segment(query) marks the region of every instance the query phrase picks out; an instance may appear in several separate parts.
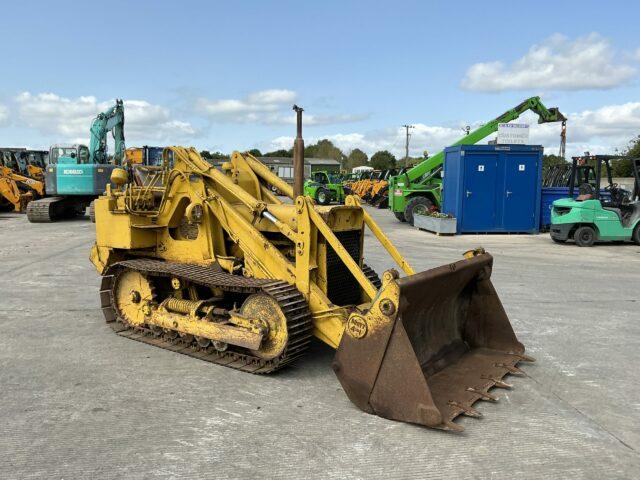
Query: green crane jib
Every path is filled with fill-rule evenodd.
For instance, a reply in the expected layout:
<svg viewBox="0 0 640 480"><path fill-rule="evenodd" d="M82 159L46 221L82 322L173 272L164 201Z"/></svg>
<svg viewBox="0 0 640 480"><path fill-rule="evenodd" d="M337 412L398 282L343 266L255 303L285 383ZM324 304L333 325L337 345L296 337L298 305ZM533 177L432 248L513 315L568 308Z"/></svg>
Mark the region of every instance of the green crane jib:
<svg viewBox="0 0 640 480"><path fill-rule="evenodd" d="M441 179L439 173L444 161L444 151L441 151L418 164L401 175L391 178L389 184L389 207L399 220L413 223L413 213L429 210L435 208L439 209L441 200ZM498 130L498 124L507 123L518 118L523 113L530 110L538 115L538 123L566 122L566 117L556 108L546 108L538 96L528 99L494 119L459 139L452 145L469 145L477 143Z"/></svg>

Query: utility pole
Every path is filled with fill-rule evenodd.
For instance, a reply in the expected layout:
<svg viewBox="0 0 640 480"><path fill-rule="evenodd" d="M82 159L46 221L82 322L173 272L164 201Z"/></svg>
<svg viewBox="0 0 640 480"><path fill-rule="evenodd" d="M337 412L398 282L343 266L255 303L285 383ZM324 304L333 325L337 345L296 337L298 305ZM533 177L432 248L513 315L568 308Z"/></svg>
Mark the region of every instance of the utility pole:
<svg viewBox="0 0 640 480"><path fill-rule="evenodd" d="M409 146L410 134L409 130L415 128L413 125L410 125L406 124L402 126L405 128L406 135L405 144L405 166L408 166L409 154Z"/></svg>

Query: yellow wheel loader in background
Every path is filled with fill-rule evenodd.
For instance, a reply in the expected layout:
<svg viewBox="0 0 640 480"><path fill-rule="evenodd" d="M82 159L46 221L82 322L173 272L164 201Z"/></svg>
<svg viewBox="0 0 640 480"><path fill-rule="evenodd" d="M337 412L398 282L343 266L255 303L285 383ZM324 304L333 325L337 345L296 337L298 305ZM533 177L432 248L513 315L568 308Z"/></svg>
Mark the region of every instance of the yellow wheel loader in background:
<svg viewBox="0 0 640 480"><path fill-rule="evenodd" d="M478 400L496 400L489 390L493 387L509 388L502 378L509 373L522 374L517 362L532 361L515 335L490 279L493 257L481 250L466 255L466 259L416 274L353 195L346 198L346 205L317 206L311 198L293 194L302 191L302 167L293 188L251 155L235 152L220 171L202 159L194 148L171 147L164 150L162 167L138 166L129 171L115 169L106 193L95 201L96 239L90 259L102 276L100 299L106 321L119 335L250 373L270 373L292 363L305 353L313 335L337 350L332 366L349 398L364 411L391 419L447 430L463 430L453 419L460 415L480 416L472 405ZM396 270L385 271L381 279L364 263L363 238L367 227L407 275L401 278ZM271 184L294 201L286 204L270 192ZM301 166L300 154L294 163Z"/></svg>
<svg viewBox="0 0 640 480"><path fill-rule="evenodd" d="M41 165L44 166L44 159L39 151L29 151L22 149L0 148L0 210L6 211L11 210L18 212L24 212L28 203L32 200L46 195Z"/></svg>
<svg viewBox="0 0 640 480"><path fill-rule="evenodd" d="M5 210L12 210L16 212L24 212L28 203L34 199L43 197L45 193L44 182L18 174L6 166L0 165L0 209Z"/></svg>

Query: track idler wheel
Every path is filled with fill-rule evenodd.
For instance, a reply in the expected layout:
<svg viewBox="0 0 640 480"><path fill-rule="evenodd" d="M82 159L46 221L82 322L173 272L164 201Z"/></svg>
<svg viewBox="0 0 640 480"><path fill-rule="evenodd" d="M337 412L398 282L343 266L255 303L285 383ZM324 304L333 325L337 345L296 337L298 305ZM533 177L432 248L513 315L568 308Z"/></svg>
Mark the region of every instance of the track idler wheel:
<svg viewBox="0 0 640 480"><path fill-rule="evenodd" d="M123 321L131 326L142 326L145 322L148 305L148 303L153 301L155 297L155 291L153 286L149 279L143 274L134 270L124 270L116 275L115 279L114 298L115 307Z"/></svg>

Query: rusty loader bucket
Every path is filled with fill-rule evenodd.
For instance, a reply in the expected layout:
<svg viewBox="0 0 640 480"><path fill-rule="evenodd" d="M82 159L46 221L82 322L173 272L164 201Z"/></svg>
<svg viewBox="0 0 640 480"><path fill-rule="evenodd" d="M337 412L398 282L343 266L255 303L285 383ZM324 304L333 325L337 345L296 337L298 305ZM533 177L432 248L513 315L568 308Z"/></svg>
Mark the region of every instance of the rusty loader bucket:
<svg viewBox="0 0 640 480"><path fill-rule="evenodd" d="M519 361L534 361L524 354L524 347L517 339L490 279L493 259L489 254L482 254L475 257L399 279L393 270L385 272L382 285L368 312L350 316L333 364L334 369L348 397L364 411L387 418L441 429L461 431L463 427L453 422L458 415L481 416L472 405L479 400L495 401L496 397L488 391L493 387L510 388L502 379L507 373L524 374L516 365Z"/></svg>

